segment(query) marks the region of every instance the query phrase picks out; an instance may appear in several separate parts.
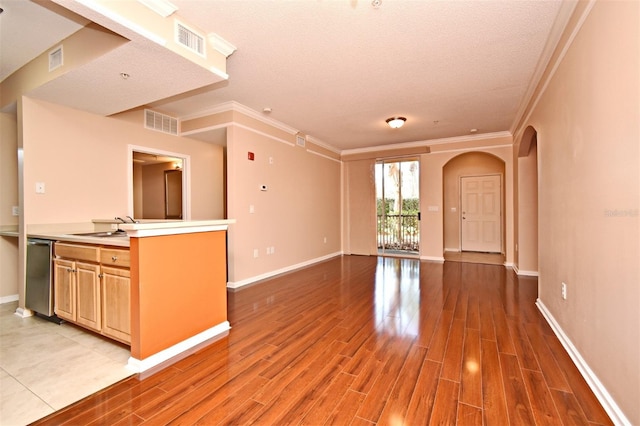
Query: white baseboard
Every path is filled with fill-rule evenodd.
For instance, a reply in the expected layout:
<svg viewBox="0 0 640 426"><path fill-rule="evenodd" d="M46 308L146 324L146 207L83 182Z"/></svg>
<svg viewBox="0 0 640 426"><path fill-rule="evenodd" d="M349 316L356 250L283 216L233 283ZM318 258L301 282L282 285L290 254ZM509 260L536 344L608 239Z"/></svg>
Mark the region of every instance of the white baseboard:
<svg viewBox="0 0 640 426"><path fill-rule="evenodd" d="M539 276L538 271L534 271L520 270L517 265L513 264L513 268L517 275L522 276L526 276L537 277Z"/></svg>
<svg viewBox="0 0 640 426"><path fill-rule="evenodd" d="M34 316L35 312L29 309L25 308L18 307L15 312L14 314L22 318L26 318L29 317Z"/></svg>
<svg viewBox="0 0 640 426"><path fill-rule="evenodd" d="M462 251L458 248L446 248L445 246L444 251L445 252L452 252L459 253Z"/></svg>
<svg viewBox="0 0 640 426"><path fill-rule="evenodd" d="M11 295L0 297L0 304L3 304L12 302L20 300L19 299L19 295L17 294L13 294L15 295Z"/></svg>
<svg viewBox="0 0 640 426"><path fill-rule="evenodd" d="M626 425L631 426L631 422L626 417L615 401L573 344L542 301L538 297L536 304L542 314L545 318L589 386L615 425Z"/></svg>
<svg viewBox="0 0 640 426"><path fill-rule="evenodd" d="M164 362L169 360L208 340L217 336L229 330L231 326L227 320L217 325L155 354L141 360L131 357L128 359L127 368L131 371L137 373L141 373L159 365Z"/></svg>
<svg viewBox="0 0 640 426"><path fill-rule="evenodd" d="M433 262L444 263L445 261L444 257L430 256L422 256L421 255L420 260L432 261Z"/></svg>
<svg viewBox="0 0 640 426"><path fill-rule="evenodd" d="M232 282L227 282L227 288L235 289L269 278L304 267L330 259L339 256L343 254L343 252L336 252L331 254L300 263L252 277L243 280Z"/></svg>

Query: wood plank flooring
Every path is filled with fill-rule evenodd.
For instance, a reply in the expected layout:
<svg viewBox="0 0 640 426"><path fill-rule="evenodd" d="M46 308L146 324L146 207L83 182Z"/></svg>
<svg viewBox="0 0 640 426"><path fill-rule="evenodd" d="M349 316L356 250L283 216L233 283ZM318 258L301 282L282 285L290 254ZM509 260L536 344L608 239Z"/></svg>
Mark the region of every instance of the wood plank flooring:
<svg viewBox="0 0 640 426"><path fill-rule="evenodd" d="M509 425L612 424L534 304L537 296L537 279L518 277L504 266L453 262L441 264L409 259L343 256L229 293L229 318L232 328L227 336L148 377L134 376L35 423L41 425L166 425L242 425L246 424L269 425Z"/></svg>

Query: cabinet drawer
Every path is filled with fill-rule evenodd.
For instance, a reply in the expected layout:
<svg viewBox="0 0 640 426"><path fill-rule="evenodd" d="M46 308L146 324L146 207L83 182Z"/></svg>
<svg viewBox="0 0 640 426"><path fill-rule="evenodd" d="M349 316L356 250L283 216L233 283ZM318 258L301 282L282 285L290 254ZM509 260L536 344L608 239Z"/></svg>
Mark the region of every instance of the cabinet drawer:
<svg viewBox="0 0 640 426"><path fill-rule="evenodd" d="M55 255L59 257L81 260L93 262L99 262L99 251L100 253L99 247L74 244L60 243L55 243L54 247Z"/></svg>
<svg viewBox="0 0 640 426"><path fill-rule="evenodd" d="M112 248L108 247L103 247L100 251L100 262L105 266L109 266L130 267L130 254L129 250Z"/></svg>

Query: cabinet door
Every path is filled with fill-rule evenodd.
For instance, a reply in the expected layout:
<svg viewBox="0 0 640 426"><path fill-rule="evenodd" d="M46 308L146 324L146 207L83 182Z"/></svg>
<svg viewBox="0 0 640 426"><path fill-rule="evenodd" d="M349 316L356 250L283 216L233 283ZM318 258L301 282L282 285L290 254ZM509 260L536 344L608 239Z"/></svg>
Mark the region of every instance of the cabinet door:
<svg viewBox="0 0 640 426"><path fill-rule="evenodd" d="M130 317L131 313L130 302L130 271L127 269L113 268L102 266L102 286L103 334L125 343L130 344L131 340L130 331Z"/></svg>
<svg viewBox="0 0 640 426"><path fill-rule="evenodd" d="M76 304L75 267L74 262L60 259L54 259L54 312L58 317L72 321L76 321Z"/></svg>
<svg viewBox="0 0 640 426"><path fill-rule="evenodd" d="M100 269L99 265L80 262L76 262L76 277L77 305L76 322L81 325L99 332L101 329L101 321L100 284L99 277Z"/></svg>

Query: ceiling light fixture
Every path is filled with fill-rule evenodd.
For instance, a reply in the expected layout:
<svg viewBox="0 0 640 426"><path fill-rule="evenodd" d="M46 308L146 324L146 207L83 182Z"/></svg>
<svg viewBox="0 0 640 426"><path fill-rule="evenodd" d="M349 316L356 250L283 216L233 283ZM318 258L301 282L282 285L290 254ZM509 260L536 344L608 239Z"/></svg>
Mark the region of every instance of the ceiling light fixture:
<svg viewBox="0 0 640 426"><path fill-rule="evenodd" d="M393 117L388 119L387 118L386 122L391 128L396 129L402 127L405 123L407 119L404 117Z"/></svg>
<svg viewBox="0 0 640 426"><path fill-rule="evenodd" d="M122 79L126 80L131 76L128 73L122 72L121 71L120 75Z"/></svg>

